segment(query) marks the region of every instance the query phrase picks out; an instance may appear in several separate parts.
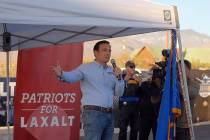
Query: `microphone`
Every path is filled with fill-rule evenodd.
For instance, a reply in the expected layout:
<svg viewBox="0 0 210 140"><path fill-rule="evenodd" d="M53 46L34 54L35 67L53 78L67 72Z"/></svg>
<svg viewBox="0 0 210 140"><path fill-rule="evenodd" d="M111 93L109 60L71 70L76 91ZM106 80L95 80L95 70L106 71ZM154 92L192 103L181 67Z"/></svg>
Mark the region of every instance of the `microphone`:
<svg viewBox="0 0 210 140"><path fill-rule="evenodd" d="M117 67L115 59L111 59L110 61L113 67L114 70L116 67ZM122 76L118 75L115 77L119 80L121 80L121 77Z"/></svg>

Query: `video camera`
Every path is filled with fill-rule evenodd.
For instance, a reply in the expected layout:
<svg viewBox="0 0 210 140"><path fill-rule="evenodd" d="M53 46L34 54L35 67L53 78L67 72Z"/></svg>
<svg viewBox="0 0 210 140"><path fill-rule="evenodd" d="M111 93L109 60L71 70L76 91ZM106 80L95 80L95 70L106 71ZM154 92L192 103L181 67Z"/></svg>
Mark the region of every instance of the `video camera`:
<svg viewBox="0 0 210 140"><path fill-rule="evenodd" d="M154 69L153 68L153 73L152 77L155 78L160 78L164 80L166 73L166 69L165 69L167 65L167 61L170 55L170 50L169 49L166 49L162 50L162 55L164 58L164 60L163 61L155 62L155 64L159 67Z"/></svg>

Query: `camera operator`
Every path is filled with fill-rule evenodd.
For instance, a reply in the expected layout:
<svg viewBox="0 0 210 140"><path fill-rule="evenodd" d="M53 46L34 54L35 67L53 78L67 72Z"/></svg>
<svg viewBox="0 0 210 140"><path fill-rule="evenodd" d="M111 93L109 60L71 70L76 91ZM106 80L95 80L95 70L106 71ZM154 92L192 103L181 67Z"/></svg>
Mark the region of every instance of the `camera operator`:
<svg viewBox="0 0 210 140"><path fill-rule="evenodd" d="M163 84L162 82L163 82L161 73L161 69L157 68L155 69L153 69L153 71L152 80L143 82L140 87L140 91L138 92L142 95L140 97L141 99L139 108L140 116L140 121L139 136L139 140L148 140L149 135L152 128L153 138L155 140L156 131L157 127L157 120L159 112L160 103Z"/></svg>
<svg viewBox="0 0 210 140"><path fill-rule="evenodd" d="M155 140L157 125L157 120L159 113L159 109L162 96L162 92L165 79L166 72L167 60L170 54L170 50L166 49L163 49L162 51L163 61L156 62L156 67L152 68L151 70L153 71L152 80L143 82L140 88L140 91L139 91L141 94L140 98L141 98L139 110L140 112L140 121L139 136L139 140L148 140L148 139L150 132L151 128L152 129L153 135L153 139Z"/></svg>
<svg viewBox="0 0 210 140"><path fill-rule="evenodd" d="M139 92L138 92L140 81L141 83L141 78L138 72L136 71L135 70L135 65L133 61L127 61L125 64L126 69L124 74L123 75L124 80L126 84L125 87L124 93L120 100L120 113L119 128L120 126L119 140L126 140L127 138L127 128L130 124L131 131L130 132L130 140L137 140L138 129L139 117L138 107L139 101Z"/></svg>

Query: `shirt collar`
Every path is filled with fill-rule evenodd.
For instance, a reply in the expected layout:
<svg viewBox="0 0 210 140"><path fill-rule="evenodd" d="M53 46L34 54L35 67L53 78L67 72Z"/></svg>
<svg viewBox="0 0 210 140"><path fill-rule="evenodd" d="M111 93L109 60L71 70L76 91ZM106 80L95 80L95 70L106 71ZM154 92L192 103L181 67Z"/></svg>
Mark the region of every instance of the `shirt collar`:
<svg viewBox="0 0 210 140"><path fill-rule="evenodd" d="M93 61L94 64L100 68L107 69L108 67L107 63L106 65L103 65L95 61Z"/></svg>

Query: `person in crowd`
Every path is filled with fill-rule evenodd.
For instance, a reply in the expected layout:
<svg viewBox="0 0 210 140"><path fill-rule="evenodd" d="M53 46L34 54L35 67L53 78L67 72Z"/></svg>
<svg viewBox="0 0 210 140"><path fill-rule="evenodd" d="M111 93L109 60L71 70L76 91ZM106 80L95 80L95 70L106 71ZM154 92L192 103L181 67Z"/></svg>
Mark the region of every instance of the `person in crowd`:
<svg viewBox="0 0 210 140"><path fill-rule="evenodd" d="M6 118L7 120L6 115L6 109L5 100L4 99L6 98L2 98L0 95L0 126L6 126L7 125L6 122Z"/></svg>
<svg viewBox="0 0 210 140"><path fill-rule="evenodd" d="M6 126L6 117L5 116L6 112L3 108L0 102L0 126Z"/></svg>
<svg viewBox="0 0 210 140"><path fill-rule="evenodd" d="M139 97L138 93L139 95L138 88L139 90L139 85L141 82L141 78L138 72L136 71L135 70L135 63L132 61L127 61L125 64L125 68L126 68L123 75L123 78L125 82L125 87L123 96L120 99L120 105L119 126L120 130L119 135L119 140L126 140L127 138L127 129L129 125L130 127L130 135L129 139L132 140L137 140L138 132L139 113L138 111Z"/></svg>
<svg viewBox="0 0 210 140"><path fill-rule="evenodd" d="M182 93L180 97L181 99L181 116L177 118L176 139L179 140L189 140L191 139L189 131L189 126L187 121L187 117L184 102L184 97ZM188 89L189 97L190 101L190 105L192 113L193 115L193 108L195 99L199 92L199 86L196 82L192 80L190 74L191 68L191 64L188 60L184 60L184 62L186 74ZM180 62L179 63L180 65Z"/></svg>
<svg viewBox="0 0 210 140"><path fill-rule="evenodd" d="M142 82L142 83L139 90L141 96L140 97L141 99L139 107L140 116L139 131L139 140L148 140L151 129L153 134L153 139L155 140L157 125L157 121L159 113L159 109L162 95L162 90L163 86L162 75L159 74L159 70L161 69L153 69L153 72L152 79L147 81Z"/></svg>
<svg viewBox="0 0 210 140"><path fill-rule="evenodd" d="M62 70L59 63L51 68L55 73L62 81L66 82L73 83L80 80L81 85L83 110L82 115L82 120L84 128L84 140L112 140L114 128L113 102L113 96L115 95L122 96L124 89L124 80L116 77L121 77L121 72L120 68L116 67L111 67L106 64L110 61L111 53L111 46L109 42L105 40L103 40L96 43L93 49L93 52L95 57L95 61L85 64L80 65L79 67L71 71L67 72Z"/></svg>

